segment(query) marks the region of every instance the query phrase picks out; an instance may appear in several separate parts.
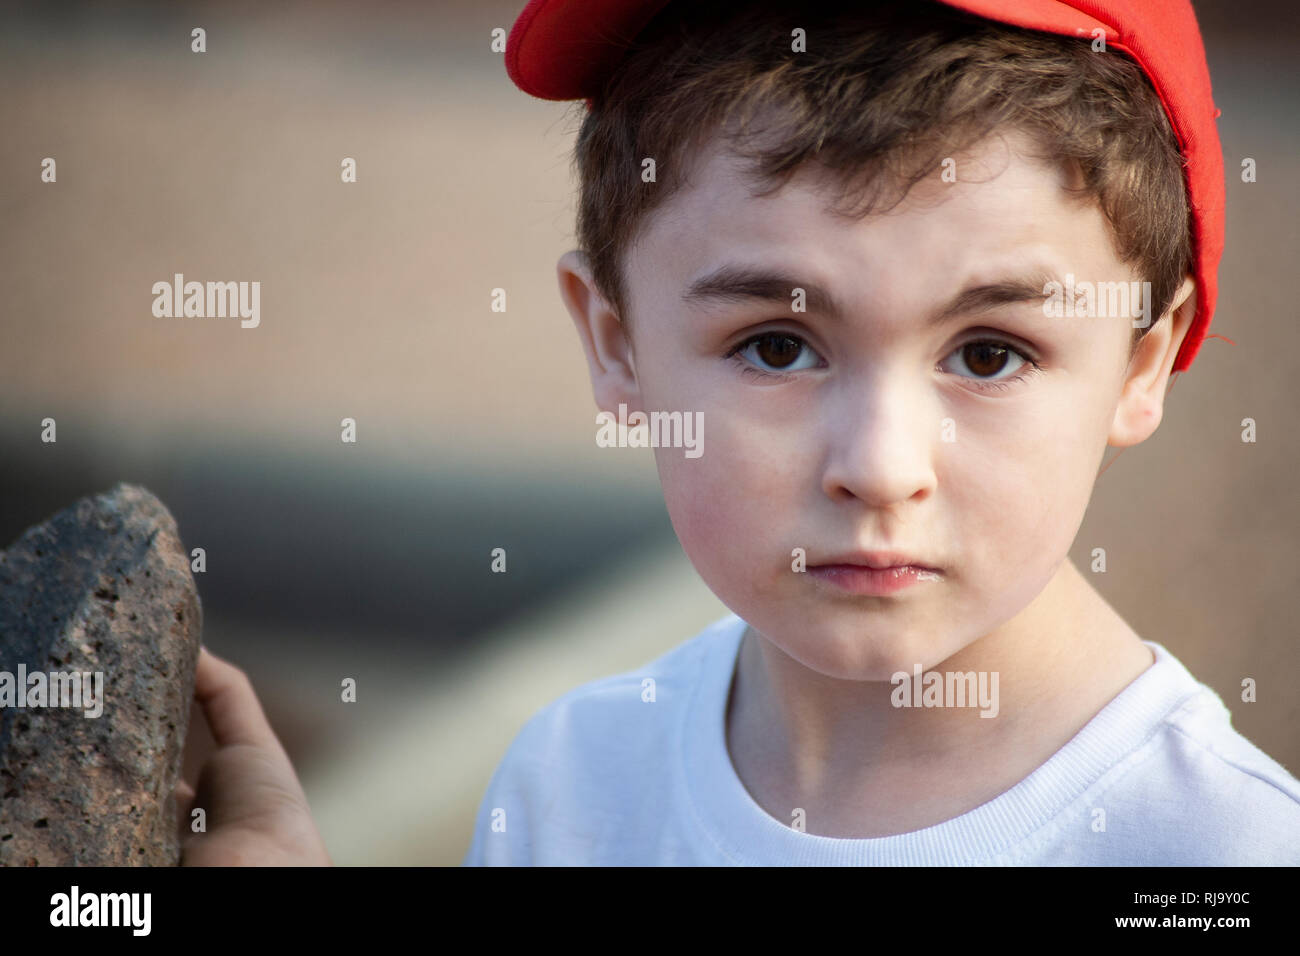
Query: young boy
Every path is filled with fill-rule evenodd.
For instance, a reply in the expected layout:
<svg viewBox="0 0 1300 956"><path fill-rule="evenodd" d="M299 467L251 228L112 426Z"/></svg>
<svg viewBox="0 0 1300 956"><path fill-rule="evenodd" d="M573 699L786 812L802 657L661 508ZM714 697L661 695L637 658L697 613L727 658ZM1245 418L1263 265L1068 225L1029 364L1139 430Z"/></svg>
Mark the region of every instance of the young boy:
<svg viewBox="0 0 1300 956"><path fill-rule="evenodd" d="M507 70L522 90L550 99L587 99L578 145L580 246L559 261L560 290L581 336L599 409L700 416L693 446L654 449L669 514L687 556L732 614L640 669L583 685L540 710L521 730L494 774L479 811L466 864L1086 864L1300 864L1300 782L1234 730L1224 704L1159 643L1141 640L1067 558L1106 448L1139 444L1157 429L1170 373L1188 368L1209 328L1223 234L1223 168L1201 39L1188 0L1076 1L978 0L798 5L531 0L507 40ZM220 826L186 842L186 862L329 862L291 768L240 671L204 652L196 681L219 754L179 806L206 805Z"/></svg>
<svg viewBox="0 0 1300 956"><path fill-rule="evenodd" d="M479 811L467 864L1300 864L1300 782L1234 730L1224 704L1160 644L1140 639L1067 559L1105 449L1139 444L1157 429L1170 373L1188 368L1210 323L1223 230L1223 168L1201 39L1188 0L1017 2L1011 0L793 5L531 0L507 41L507 68L517 86L542 98L587 100L577 147L580 246L558 263L561 293L582 337L598 408L699 415L702 454L657 444L655 455L669 513L684 550L708 585L734 613L641 669L585 684L544 708L523 727L493 777Z"/></svg>

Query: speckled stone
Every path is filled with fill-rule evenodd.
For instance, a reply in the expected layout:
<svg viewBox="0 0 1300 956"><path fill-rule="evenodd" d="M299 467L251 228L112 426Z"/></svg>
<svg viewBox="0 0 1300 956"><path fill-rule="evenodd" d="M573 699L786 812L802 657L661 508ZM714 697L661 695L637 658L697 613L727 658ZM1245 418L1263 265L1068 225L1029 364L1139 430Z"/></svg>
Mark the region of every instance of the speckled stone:
<svg viewBox="0 0 1300 956"><path fill-rule="evenodd" d="M122 483L106 493L85 498L26 532L0 556L0 866L90 865L176 865L180 858L173 792L180 773L201 634L202 608L174 519L160 501L143 487ZM101 700L80 700L81 706L49 706L68 700L50 694L45 706L35 706L33 673L75 673L103 675ZM18 686L20 666L29 678Z"/></svg>

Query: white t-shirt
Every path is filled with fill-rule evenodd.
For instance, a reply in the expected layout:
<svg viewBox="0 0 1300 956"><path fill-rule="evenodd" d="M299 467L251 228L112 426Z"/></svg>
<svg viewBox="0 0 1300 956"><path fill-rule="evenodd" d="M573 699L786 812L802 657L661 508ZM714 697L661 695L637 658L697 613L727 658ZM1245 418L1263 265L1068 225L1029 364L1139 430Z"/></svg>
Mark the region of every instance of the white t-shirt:
<svg viewBox="0 0 1300 956"><path fill-rule="evenodd" d="M1159 644L1146 641L1157 659L1053 756L1014 787L971 811L921 830L878 838L846 839L807 834L769 815L753 800L734 771L725 743L725 707L746 622L732 613L642 668L587 683L542 708L520 731L495 772L478 812L468 865L1300 865L1300 781L1233 729L1223 701ZM643 679L654 678L654 701L643 700Z"/></svg>

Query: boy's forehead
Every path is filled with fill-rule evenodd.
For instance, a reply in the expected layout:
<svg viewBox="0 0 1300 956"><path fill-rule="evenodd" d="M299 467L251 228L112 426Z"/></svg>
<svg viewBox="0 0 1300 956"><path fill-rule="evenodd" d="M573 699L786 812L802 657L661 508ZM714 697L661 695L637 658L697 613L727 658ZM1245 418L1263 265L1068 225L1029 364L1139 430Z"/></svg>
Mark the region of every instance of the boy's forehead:
<svg viewBox="0 0 1300 956"><path fill-rule="evenodd" d="M845 213L852 200L838 204L833 201L843 195L844 179L814 161L803 164L779 189L758 197L751 164L721 141L714 141L692 162L686 179L655 215L651 233L661 221L668 233L683 226L732 223L780 228L783 221L820 222L830 218L845 226L872 225L885 216L987 216L1005 208L1007 218L1018 218L1015 207L1069 207L1070 173L1064 168L1036 158L1034 140L1018 130L1010 129L989 136L949 157L909 189L898 205L879 214L851 218Z"/></svg>
<svg viewBox="0 0 1300 956"><path fill-rule="evenodd" d="M991 137L952 158L957 182L946 181L939 170L916 186L892 209L855 219L835 210L840 185L829 172L811 164L800 169L777 191L757 198L745 162L717 143L701 154L683 186L653 216L629 266L633 285L651 281L659 288L642 290L653 295L685 295L702 277L728 265L755 265L852 291L853 284L869 285L880 306L920 305L926 291L938 296L956 283L999 275L1018 263L1025 274L1048 275L1129 272L1118 262L1103 216L1095 203L1080 203L1064 190L1069 178L1064 170L1035 158L1028 138L1014 131Z"/></svg>

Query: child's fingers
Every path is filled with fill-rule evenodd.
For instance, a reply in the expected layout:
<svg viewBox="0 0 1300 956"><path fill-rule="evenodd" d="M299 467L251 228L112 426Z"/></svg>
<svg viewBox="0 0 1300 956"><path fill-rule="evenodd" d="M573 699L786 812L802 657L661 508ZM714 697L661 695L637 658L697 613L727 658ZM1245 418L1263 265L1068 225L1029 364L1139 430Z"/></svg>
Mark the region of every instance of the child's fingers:
<svg viewBox="0 0 1300 956"><path fill-rule="evenodd" d="M278 741L265 716L250 682L242 670L212 654L206 647L201 647L195 677L195 698L201 704L216 745L220 747L243 744L249 744L277 751L281 749Z"/></svg>
<svg viewBox="0 0 1300 956"><path fill-rule="evenodd" d="M195 796L195 789L182 779L177 782L175 791L178 838L183 842L190 832L189 822Z"/></svg>

